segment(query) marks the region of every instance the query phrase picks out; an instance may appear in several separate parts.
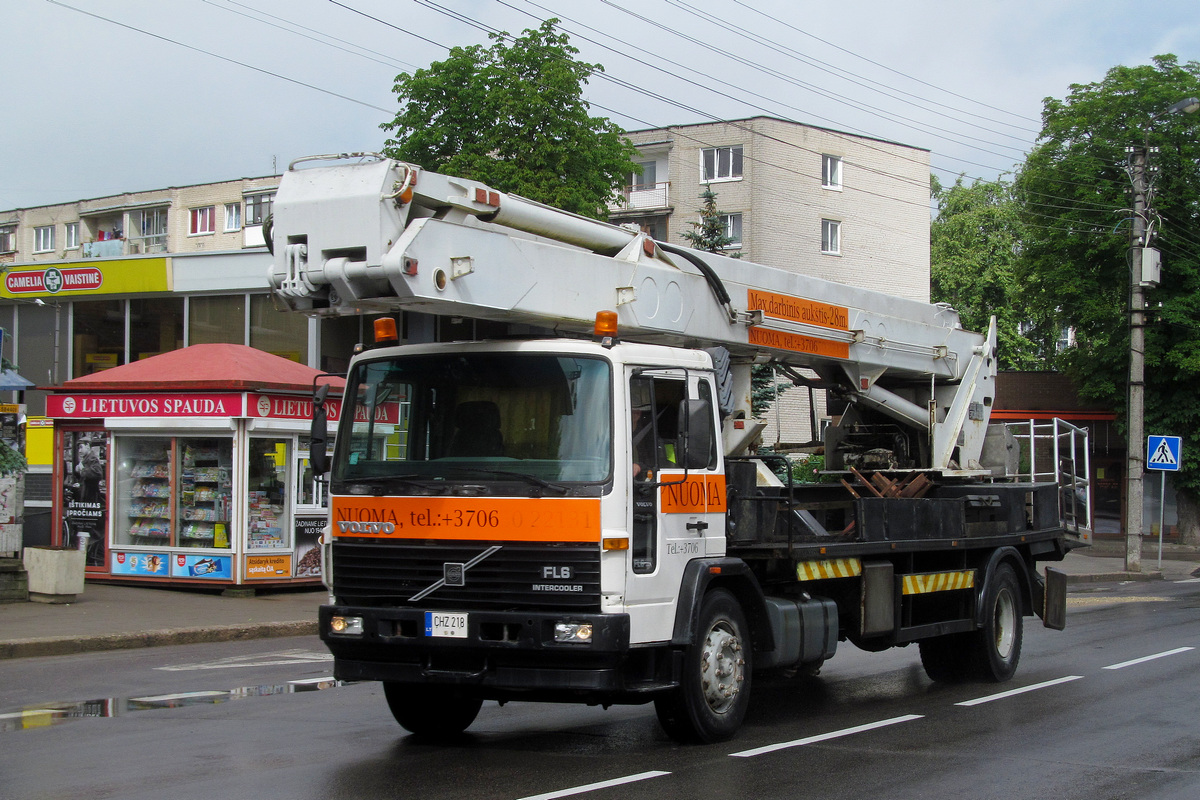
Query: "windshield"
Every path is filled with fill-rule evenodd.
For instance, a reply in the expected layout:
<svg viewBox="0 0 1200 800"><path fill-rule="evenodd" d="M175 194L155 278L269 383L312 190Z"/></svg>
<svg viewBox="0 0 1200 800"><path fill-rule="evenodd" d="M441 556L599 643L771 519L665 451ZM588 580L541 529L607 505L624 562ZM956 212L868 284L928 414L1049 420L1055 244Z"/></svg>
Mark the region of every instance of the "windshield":
<svg viewBox="0 0 1200 800"><path fill-rule="evenodd" d="M600 359L543 354L475 353L422 355L359 363L349 376L332 473L335 491L339 482L394 482L414 484L440 479L458 482L516 481L526 486L544 488L566 483L603 483L611 472L611 373L608 363Z"/></svg>

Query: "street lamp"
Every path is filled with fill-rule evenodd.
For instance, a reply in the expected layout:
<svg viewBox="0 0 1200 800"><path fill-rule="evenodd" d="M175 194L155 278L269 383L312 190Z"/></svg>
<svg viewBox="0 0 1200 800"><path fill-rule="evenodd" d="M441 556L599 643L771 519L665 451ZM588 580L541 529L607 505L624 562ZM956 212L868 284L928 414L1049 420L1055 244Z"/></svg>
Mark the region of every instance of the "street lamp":
<svg viewBox="0 0 1200 800"><path fill-rule="evenodd" d="M1149 140L1150 124L1161 117L1176 113L1193 113L1200 108L1200 98L1188 97L1151 116L1142 127L1144 145L1125 148L1130 155L1128 171L1133 187L1133 219L1130 249L1130 364L1129 368L1125 530L1126 534L1126 571L1141 572L1141 537L1143 521L1143 479L1145 442L1144 419L1144 331L1145 287L1157 284L1158 251L1150 247L1153 232L1149 222L1151 215L1147 166L1150 153Z"/></svg>

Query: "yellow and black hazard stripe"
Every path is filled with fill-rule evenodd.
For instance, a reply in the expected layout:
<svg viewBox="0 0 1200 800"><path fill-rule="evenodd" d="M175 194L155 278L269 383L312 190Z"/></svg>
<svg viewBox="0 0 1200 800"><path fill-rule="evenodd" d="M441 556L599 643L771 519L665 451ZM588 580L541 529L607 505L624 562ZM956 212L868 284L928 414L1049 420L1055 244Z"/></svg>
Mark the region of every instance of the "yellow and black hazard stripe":
<svg viewBox="0 0 1200 800"><path fill-rule="evenodd" d="M975 584L975 570L952 571L907 575L903 575L902 595L910 595L967 589L973 588Z"/></svg>
<svg viewBox="0 0 1200 800"><path fill-rule="evenodd" d="M858 577L862 572L861 561L855 558L817 561L798 562L796 570L798 581L805 581L836 578Z"/></svg>

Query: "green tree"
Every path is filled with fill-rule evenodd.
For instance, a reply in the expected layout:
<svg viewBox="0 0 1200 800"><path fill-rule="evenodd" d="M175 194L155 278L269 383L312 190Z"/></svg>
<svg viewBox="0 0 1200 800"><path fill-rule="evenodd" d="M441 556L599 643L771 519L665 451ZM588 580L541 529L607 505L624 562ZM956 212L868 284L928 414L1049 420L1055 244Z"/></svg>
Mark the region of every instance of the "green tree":
<svg viewBox="0 0 1200 800"><path fill-rule="evenodd" d="M1179 63L1174 55L1161 55L1150 65L1112 67L1101 82L1073 85L1068 98L1044 100L1043 130L1014 183L1026 228L1021 274L1025 300L1058 324L1074 326L1078 345L1062 355L1061 363L1085 398L1102 401L1115 409L1123 426L1127 406L1129 265L1131 212L1126 146L1147 144L1160 150L1150 158L1157 169L1151 206L1157 213L1148 220L1163 254L1161 286L1147 291L1148 306L1153 310L1146 333L1146 431L1183 435L1184 461L1175 483L1180 498L1180 523L1186 538L1197 536L1196 501L1200 491L1200 327L1200 119L1162 113L1179 99L1200 95L1200 62Z"/></svg>
<svg viewBox="0 0 1200 800"><path fill-rule="evenodd" d="M1047 362L1044 354L1051 353L1056 335L1047 335L1045 326L1038 326L1023 300L1015 277L1022 233L1019 209L1013 196L1011 184L1003 180L975 182L967 186L960 176L952 187L944 188L933 177L932 192L938 210L930 228L931 300L950 304L958 311L964 328L985 332L993 315L997 318L1000 369L1045 369Z"/></svg>
<svg viewBox="0 0 1200 800"><path fill-rule="evenodd" d="M491 34L492 46L454 47L446 60L395 78L394 90L402 106L393 120L380 126L391 134L384 146L385 155L436 171L479 180L502 191L515 193L555 207L595 218L606 218L607 204L639 169L633 162L636 150L609 119L591 116L582 91L591 73L602 71L601 65L579 62L566 34L556 32L554 18L510 41L507 33Z"/></svg>

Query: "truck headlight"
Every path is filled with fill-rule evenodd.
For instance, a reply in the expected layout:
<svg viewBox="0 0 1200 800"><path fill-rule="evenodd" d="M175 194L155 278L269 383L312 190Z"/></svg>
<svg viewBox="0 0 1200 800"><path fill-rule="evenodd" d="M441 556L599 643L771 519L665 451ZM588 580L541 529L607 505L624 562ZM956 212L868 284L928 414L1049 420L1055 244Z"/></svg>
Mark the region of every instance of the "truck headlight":
<svg viewBox="0 0 1200 800"><path fill-rule="evenodd" d="M332 633L343 635L348 635L361 636L364 631L364 625L363 618L359 617L339 616L333 616L330 621L330 629Z"/></svg>
<svg viewBox="0 0 1200 800"><path fill-rule="evenodd" d="M592 623L562 622L556 622L554 628L554 642L559 643L589 643L592 638Z"/></svg>

